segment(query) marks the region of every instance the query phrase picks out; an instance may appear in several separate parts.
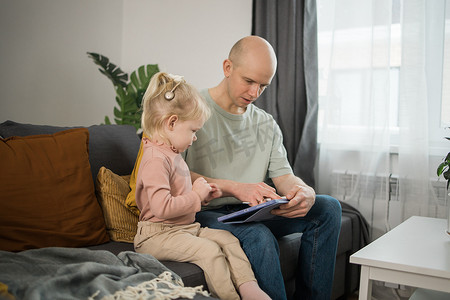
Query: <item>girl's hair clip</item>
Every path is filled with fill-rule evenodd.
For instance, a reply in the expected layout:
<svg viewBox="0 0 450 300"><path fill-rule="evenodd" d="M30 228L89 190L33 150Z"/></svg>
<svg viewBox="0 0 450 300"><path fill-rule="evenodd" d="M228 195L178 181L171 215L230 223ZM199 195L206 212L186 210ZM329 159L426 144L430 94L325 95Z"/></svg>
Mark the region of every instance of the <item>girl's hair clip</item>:
<svg viewBox="0 0 450 300"><path fill-rule="evenodd" d="M168 91L164 94L164 98L169 101L174 99L175 95L176 94L172 91Z"/></svg>
<svg viewBox="0 0 450 300"><path fill-rule="evenodd" d="M172 91L168 91L164 94L164 98L169 101L173 99L175 96L174 92Z"/></svg>
<svg viewBox="0 0 450 300"><path fill-rule="evenodd" d="M165 92L164 97L166 100L170 101L174 99L175 95L175 93L174 92L177 87L181 84L182 76L179 82L178 80L178 83L169 91Z"/></svg>

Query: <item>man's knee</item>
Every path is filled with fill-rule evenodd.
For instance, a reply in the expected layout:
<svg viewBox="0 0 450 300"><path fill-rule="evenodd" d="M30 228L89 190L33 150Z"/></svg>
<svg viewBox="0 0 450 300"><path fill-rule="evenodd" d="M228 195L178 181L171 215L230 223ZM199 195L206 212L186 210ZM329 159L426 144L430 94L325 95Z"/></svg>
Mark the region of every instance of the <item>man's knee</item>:
<svg viewBox="0 0 450 300"><path fill-rule="evenodd" d="M339 201L336 199L330 196L326 195L317 195L316 197L316 201L317 207L320 211L320 214L324 216L328 222L337 227L340 227L341 223L342 209Z"/></svg>
<svg viewBox="0 0 450 300"><path fill-rule="evenodd" d="M249 248L253 248L269 250L270 249L275 249L275 251L279 252L277 240L269 228L264 225L260 224L253 224L248 226L248 228L238 237L241 242L244 249Z"/></svg>

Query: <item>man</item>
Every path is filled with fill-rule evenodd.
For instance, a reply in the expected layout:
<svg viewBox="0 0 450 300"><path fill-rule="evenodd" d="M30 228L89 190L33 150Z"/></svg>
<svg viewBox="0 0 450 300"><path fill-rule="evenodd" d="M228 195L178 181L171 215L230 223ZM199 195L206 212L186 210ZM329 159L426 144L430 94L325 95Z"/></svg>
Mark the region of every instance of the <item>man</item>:
<svg viewBox="0 0 450 300"><path fill-rule="evenodd" d="M341 208L339 202L330 196L316 195L314 190L293 174L282 141L281 131L272 116L252 104L270 84L276 70L277 62L274 50L266 40L256 36L248 36L238 41L232 48L228 57L223 63L224 78L217 86L201 92L212 108L212 116L197 134L198 140L185 153L185 159L191 171L192 181L202 175L209 182L218 184L225 197L213 200L207 208L197 214L196 219L202 226L227 230L233 233L239 240L252 265L256 277L262 289L273 299L286 299L285 288L280 266L277 238L296 232L303 232L297 272L295 299L330 299L332 285L337 244L341 221ZM252 206L265 201L266 198L278 199L280 194L286 196L290 201L271 212L279 217L269 221L236 225L226 224L217 221L217 217L241 209L244 202L249 202ZM276 190L263 182L267 178L271 178Z"/></svg>

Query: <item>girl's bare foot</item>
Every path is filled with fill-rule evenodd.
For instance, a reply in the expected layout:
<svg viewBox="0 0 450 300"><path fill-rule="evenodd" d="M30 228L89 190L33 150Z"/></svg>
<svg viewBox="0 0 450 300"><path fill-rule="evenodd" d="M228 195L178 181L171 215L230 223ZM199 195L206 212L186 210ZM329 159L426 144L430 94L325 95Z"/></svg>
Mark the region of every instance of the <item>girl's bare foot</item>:
<svg viewBox="0 0 450 300"><path fill-rule="evenodd" d="M241 296L242 300L269 300L271 299L259 286L256 281L250 281L244 283L239 286L239 292Z"/></svg>

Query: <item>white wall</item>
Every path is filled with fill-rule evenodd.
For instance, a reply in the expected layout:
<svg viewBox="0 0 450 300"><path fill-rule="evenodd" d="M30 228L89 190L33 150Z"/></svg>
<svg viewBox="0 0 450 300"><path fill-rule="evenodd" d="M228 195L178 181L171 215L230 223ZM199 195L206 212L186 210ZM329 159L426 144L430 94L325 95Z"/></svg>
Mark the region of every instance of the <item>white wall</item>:
<svg viewBox="0 0 450 300"><path fill-rule="evenodd" d="M109 80L101 74L86 52L96 52L106 56L123 70L130 73L142 64L158 64L161 70L182 75L199 89L217 84L222 78L221 65L233 43L251 32L251 0L151 0L143 1L121 0L38 0L0 0L1 7L0 14L0 122L11 120L26 123L73 126L78 125L86 126L103 122L105 115L112 116L115 93Z"/></svg>
<svg viewBox="0 0 450 300"><path fill-rule="evenodd" d="M186 79L198 88L202 88L216 85L223 76L221 66L231 47L238 39L251 33L251 20L252 0L246 0L161 0L159 1L125 1L124 10L124 25L122 51L122 63L124 67L134 69L145 63L158 63L161 70L171 73L184 75Z"/></svg>

